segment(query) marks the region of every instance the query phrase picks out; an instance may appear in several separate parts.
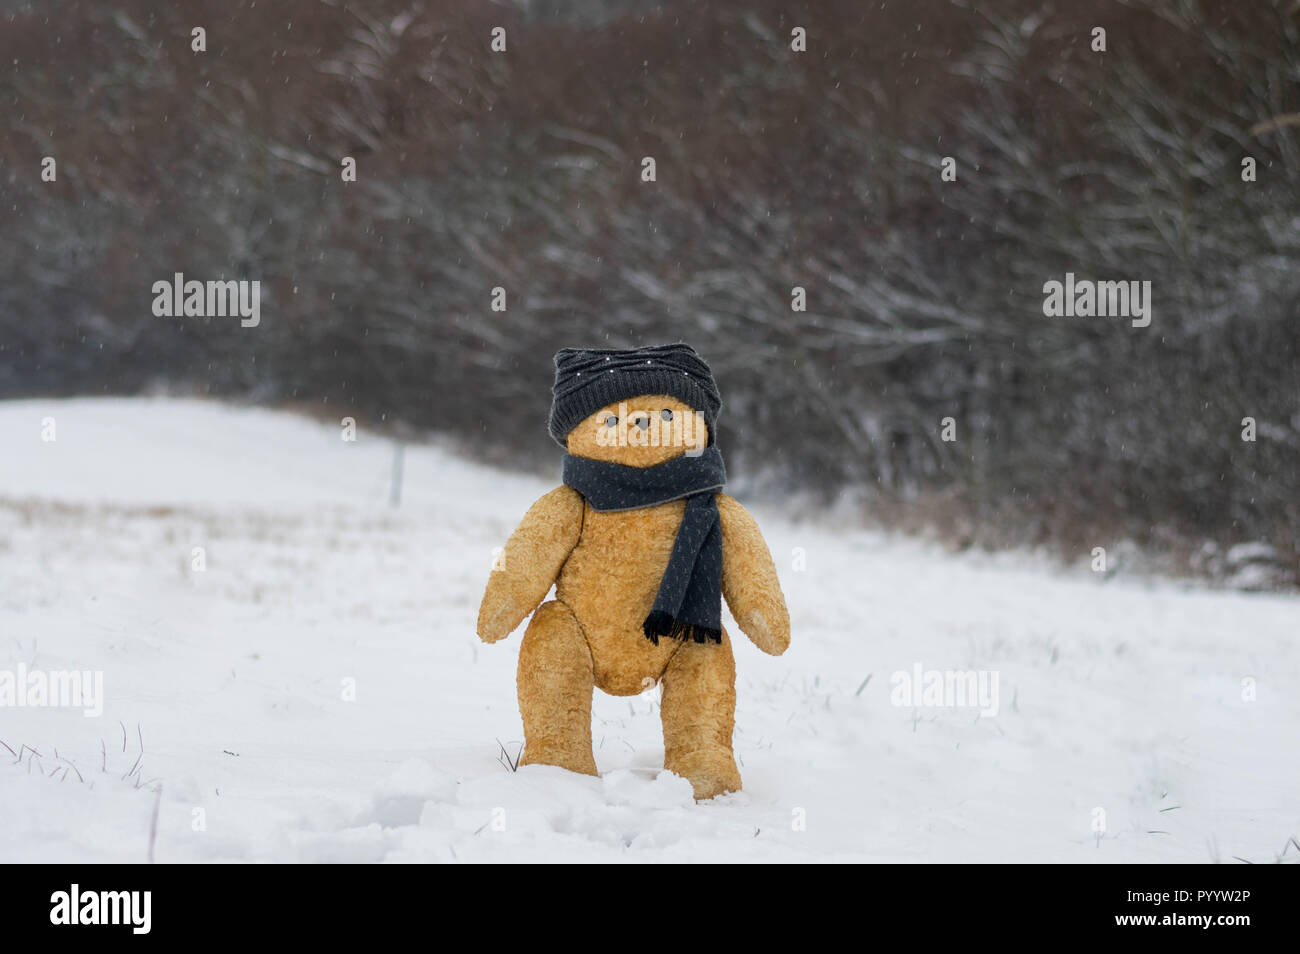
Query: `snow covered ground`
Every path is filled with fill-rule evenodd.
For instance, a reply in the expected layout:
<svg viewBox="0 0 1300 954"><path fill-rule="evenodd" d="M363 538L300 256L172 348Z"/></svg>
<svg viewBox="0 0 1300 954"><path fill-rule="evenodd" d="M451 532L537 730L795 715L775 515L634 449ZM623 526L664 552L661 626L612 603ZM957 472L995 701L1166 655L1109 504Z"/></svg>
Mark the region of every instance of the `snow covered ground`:
<svg viewBox="0 0 1300 954"><path fill-rule="evenodd" d="M403 506L388 506L391 444L360 425L355 443L342 441L339 428L280 413L177 400L16 401L0 405L0 672L102 671L103 715L65 707L0 707L0 775L0 861L146 861L201 861L947 861L1176 862L1300 860L1300 766L1300 599L1112 579L1017 558L954 557L918 543L825 524L792 522L770 508L753 507L775 553L793 619L793 646L783 658L764 657L736 632L739 701L735 741L746 790L697 806L685 781L663 773L656 693L628 699L597 695L593 721L600 780L539 766L508 771L497 740L513 758L522 739L513 679L521 632L495 647L478 643L474 619L493 553L547 483L470 464L433 446L408 451ZM894 674L921 669L997 675L997 706L897 705Z"/></svg>

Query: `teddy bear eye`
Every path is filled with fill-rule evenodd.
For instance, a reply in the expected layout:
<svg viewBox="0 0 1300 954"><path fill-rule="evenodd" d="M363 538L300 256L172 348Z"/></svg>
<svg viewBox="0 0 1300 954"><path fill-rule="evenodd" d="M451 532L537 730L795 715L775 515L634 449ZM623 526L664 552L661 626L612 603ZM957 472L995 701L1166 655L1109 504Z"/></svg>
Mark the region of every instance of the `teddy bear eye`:
<svg viewBox="0 0 1300 954"><path fill-rule="evenodd" d="M618 422L618 418L614 415L609 415L605 420L606 426L612 428L616 426Z"/></svg>
<svg viewBox="0 0 1300 954"><path fill-rule="evenodd" d="M673 420L673 412L669 409L663 409L661 412L661 417L665 422Z"/></svg>

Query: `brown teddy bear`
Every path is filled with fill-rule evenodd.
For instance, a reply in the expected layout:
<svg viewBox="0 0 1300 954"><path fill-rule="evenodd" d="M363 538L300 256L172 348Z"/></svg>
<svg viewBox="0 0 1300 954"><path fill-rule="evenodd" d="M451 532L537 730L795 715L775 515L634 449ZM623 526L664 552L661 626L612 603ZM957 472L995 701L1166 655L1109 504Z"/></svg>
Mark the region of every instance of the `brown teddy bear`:
<svg viewBox="0 0 1300 954"><path fill-rule="evenodd" d="M719 623L723 595L742 630L764 652L779 656L789 645L789 617L770 552L753 518L736 500L720 492L726 473L713 439L720 398L708 366L690 346L679 344L627 350L561 350L557 355L549 433L565 448L563 484L534 503L510 538L489 579L478 616L477 633L488 644L506 637L532 612L519 655L517 689L526 740L521 764L548 764L596 776L590 729L593 686L613 695L635 695L662 681L661 713L667 769L689 780L699 800L742 788L732 749L735 702L735 667L729 636ZM555 583L556 598L539 606Z"/></svg>

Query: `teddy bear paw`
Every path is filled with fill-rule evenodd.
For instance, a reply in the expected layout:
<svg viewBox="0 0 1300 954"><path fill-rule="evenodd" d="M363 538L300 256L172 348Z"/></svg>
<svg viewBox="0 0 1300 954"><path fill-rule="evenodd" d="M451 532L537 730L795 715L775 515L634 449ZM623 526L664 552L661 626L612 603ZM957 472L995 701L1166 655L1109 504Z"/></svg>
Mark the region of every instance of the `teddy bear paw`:
<svg viewBox="0 0 1300 954"><path fill-rule="evenodd" d="M581 775L599 776L589 742L584 744L552 745L530 741L525 746L520 765L553 765Z"/></svg>
<svg viewBox="0 0 1300 954"><path fill-rule="evenodd" d="M727 793L741 790L741 778L733 756L730 751L721 748L711 752L694 753L689 757L665 764L665 768L686 779L691 783L696 801L704 801Z"/></svg>

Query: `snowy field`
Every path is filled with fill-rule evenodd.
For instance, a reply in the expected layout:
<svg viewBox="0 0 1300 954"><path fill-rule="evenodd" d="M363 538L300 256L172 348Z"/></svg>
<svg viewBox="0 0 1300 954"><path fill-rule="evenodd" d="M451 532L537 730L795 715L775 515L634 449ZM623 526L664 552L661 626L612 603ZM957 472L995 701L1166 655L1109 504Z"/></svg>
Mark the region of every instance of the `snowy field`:
<svg viewBox="0 0 1300 954"><path fill-rule="evenodd" d="M432 446L408 451L403 506L388 506L391 444L360 426L356 442L343 442L339 428L284 414L175 400L16 401L0 405L0 672L102 671L103 715L32 705L1 708L0 767L0 862L156 861L896 861L1209 862L1300 860L1300 756L1300 599L1110 578L1018 557L955 557L918 543L821 523L792 522L770 507L753 507L775 555L792 615L792 649L768 658L736 634L739 699L735 743L746 790L697 806L685 781L660 771L663 755L655 692L629 699L597 695L593 719L599 780L541 766L509 771L498 743L513 757L522 739L513 676L522 630L498 646L480 645L473 624L493 554L546 482L475 466ZM997 674L997 708L894 704L892 674L917 668ZM54 418L56 441L41 440L44 419Z"/></svg>

